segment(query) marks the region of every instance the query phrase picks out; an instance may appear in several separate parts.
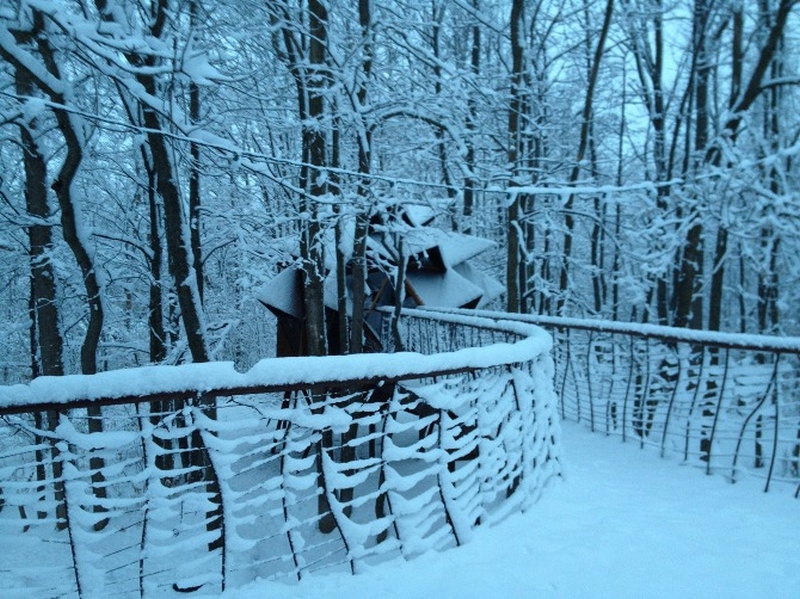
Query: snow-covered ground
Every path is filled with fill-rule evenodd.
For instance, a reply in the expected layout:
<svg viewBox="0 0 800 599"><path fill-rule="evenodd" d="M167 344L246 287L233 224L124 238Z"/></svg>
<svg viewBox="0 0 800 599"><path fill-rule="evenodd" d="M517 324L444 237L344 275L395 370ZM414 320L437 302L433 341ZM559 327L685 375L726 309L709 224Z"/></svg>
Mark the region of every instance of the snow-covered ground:
<svg viewBox="0 0 800 599"><path fill-rule="evenodd" d="M583 430L579 425L564 423L565 479L554 481L541 500L526 513L513 516L495 527L480 529L468 545L442 553L431 553L412 561L388 563L357 576L333 575L310 577L297 584L257 582L224 594L225 599L369 598L449 599L454 598L625 597L800 598L800 502L789 489L776 487L766 495L756 479L731 485L719 476L707 476L698 469L682 466L677 461L660 459L655 452Z"/></svg>

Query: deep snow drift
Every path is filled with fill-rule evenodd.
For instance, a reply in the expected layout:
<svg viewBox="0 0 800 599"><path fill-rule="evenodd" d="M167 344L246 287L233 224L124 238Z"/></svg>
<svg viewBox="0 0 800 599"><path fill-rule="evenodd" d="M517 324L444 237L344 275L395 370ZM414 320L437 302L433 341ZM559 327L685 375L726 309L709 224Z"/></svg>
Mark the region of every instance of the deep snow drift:
<svg viewBox="0 0 800 599"><path fill-rule="evenodd" d="M480 528L468 545L442 553L431 553L409 562L397 561L356 576L342 574L308 577L298 584L258 582L224 593L225 599L300 598L353 599L400 598L404 599L586 597L633 598L649 597L800 598L800 500L793 499L793 490L775 485L769 494L762 493L760 480L747 480L732 486L719 475L707 476L697 469L659 458L653 450L640 450L637 445L590 433L574 423L564 423L564 480L555 480L529 512L513 516L494 528Z"/></svg>

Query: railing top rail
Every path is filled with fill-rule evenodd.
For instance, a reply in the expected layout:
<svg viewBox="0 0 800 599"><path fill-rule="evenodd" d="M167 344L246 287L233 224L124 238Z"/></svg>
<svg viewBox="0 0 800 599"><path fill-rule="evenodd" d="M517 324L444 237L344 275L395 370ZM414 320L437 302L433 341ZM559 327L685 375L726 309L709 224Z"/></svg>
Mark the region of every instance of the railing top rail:
<svg viewBox="0 0 800 599"><path fill-rule="evenodd" d="M518 314L480 310L471 311L452 309L442 310L431 308L429 312L452 315L460 315L473 314L480 317L495 318L499 322L506 320L545 326L560 327L654 338L670 342L695 343L723 348L780 353L800 354L800 337L785 337L755 334L733 333L690 329L648 324L619 322L615 321L546 316L531 314Z"/></svg>
<svg viewBox="0 0 800 599"><path fill-rule="evenodd" d="M550 351L552 344L550 336L541 329L530 324L465 315L440 315L409 309L403 315L514 333L525 338L514 343L502 343L429 355L412 352L381 353L340 356L267 358L258 362L246 372L237 371L232 362L216 362L170 366L148 366L104 372L93 375L43 376L25 384L0 387L0 415L100 405L130 404L169 399L181 399L276 392L353 385L377 384L450 374L528 361Z"/></svg>
<svg viewBox="0 0 800 599"><path fill-rule="evenodd" d="M515 314L484 310L462 309L446 309L422 306L418 308L403 308L401 316L431 320L441 323L448 323L513 334L523 337L536 337L551 348L553 338L535 323L522 321L514 318ZM380 307L376 310L389 314L394 310L390 307Z"/></svg>

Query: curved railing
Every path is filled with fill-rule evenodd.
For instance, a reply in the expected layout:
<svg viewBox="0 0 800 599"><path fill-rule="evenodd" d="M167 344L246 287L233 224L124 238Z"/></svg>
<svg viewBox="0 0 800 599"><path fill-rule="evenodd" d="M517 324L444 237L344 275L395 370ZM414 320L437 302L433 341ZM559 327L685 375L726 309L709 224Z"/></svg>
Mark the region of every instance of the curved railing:
<svg viewBox="0 0 800 599"><path fill-rule="evenodd" d="M734 482L745 476L762 478L765 491L775 484L787 487L800 496L800 338L688 330L669 327L592 320L506 314L502 317L547 327L555 339L553 354L556 366L555 387L560 400L559 411L562 419L583 422L591 429L657 448L662 455L677 455L686 462L696 464L710 473L721 473Z"/></svg>
<svg viewBox="0 0 800 599"><path fill-rule="evenodd" d="M265 359L246 373L237 373L229 363L139 368L90 376L42 377L28 384L0 388L0 531L3 547L16 550L0 552L0 588L36 596L149 596L169 589L214 591L260 578L302 577L311 572L344 569L350 571L399 556L407 557L464 543L477 524L493 521L529 505L559 470L559 430L549 335L535 326L463 316L444 316L409 311L394 327L406 348L420 352L316 358ZM88 404L103 407L102 432L88 425L85 409Z"/></svg>

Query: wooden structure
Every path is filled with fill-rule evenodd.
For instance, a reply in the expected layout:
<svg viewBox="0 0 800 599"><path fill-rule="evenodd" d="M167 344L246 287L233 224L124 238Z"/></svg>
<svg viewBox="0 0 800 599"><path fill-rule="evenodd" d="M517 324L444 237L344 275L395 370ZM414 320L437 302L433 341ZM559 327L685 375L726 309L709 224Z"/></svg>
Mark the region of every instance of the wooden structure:
<svg viewBox="0 0 800 599"><path fill-rule="evenodd" d="M495 243L486 239L438 228L432 225L434 213L418 206L401 208L399 215L392 215L401 224L390 228L379 218L372 223L367 243L368 285L365 312L365 345L368 351L381 351L380 334L376 327L380 321L374 310L380 306L394 306L398 300L396 286L398 267L405 265L402 299L403 307L481 308L503 293L504 286L469 263L473 258L493 247ZM277 356L305 355L303 335L303 287L301 270L295 265L288 265L277 276L257 291L257 299L278 317ZM333 238L326 245L326 277L324 283L324 299L328 326L329 354L340 354L335 333L339 320ZM352 276L348 268L347 277L348 299L348 318L352 313L351 292Z"/></svg>

